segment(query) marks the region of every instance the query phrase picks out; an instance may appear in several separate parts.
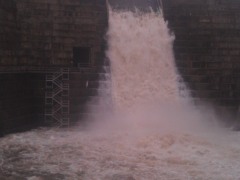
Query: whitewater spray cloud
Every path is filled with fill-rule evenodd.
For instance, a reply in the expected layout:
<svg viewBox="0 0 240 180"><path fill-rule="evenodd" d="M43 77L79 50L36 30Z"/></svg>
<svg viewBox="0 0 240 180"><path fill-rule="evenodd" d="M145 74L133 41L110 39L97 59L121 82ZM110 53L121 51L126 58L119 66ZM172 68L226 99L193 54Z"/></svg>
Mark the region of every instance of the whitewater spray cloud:
<svg viewBox="0 0 240 180"><path fill-rule="evenodd" d="M142 131L153 132L161 132L170 131L178 129L191 130L195 127L201 129L200 123L202 123L202 119L209 118L205 116L190 103L191 101L188 91L177 70L174 58L173 47L174 35L170 33L167 22L165 21L161 12L155 12L150 9L148 12L140 12L139 10L131 11L121 11L113 10L109 6L109 28L107 34L108 49L106 52L106 56L109 61L110 67L104 66L105 78L100 81L99 94L97 100L93 99L90 104L97 104L94 109L90 109L90 113L97 114L94 118L94 131L101 129L105 132L119 130L129 132L139 132L143 135Z"/></svg>
<svg viewBox="0 0 240 180"><path fill-rule="evenodd" d="M134 12L117 12L110 10L109 17L109 30L107 34L108 39L109 49L106 56L110 59L111 65L112 95L114 104L116 109L120 110L130 108L134 106L138 106L142 104L156 102L174 102L179 101L179 93L177 79L178 77L173 55L172 48L174 37L170 34L165 21L160 13L156 13L152 11L147 13L142 13L138 11Z"/></svg>
<svg viewBox="0 0 240 180"><path fill-rule="evenodd" d="M148 129L150 131L156 129L174 127L184 123L180 120L186 121L189 117L188 113L182 108L186 106L184 99L189 99L188 96L183 98L180 93L180 88L185 86L179 82L180 76L177 71L174 59L173 50L173 46L174 36L170 33L166 23L161 13L150 10L149 12L141 12L137 10L135 12L127 11L116 11L109 8L109 28L107 34L108 49L106 53L107 58L110 62L110 66L109 71L104 71L106 76L105 81L100 81L100 89L98 99L102 99L99 108L91 112L97 112L96 123L104 128L108 127L114 131L117 131L113 126L126 131L140 131ZM110 110L114 116L105 116L106 111L108 115ZM99 101L93 101L90 103L99 103ZM182 90L187 94L186 88Z"/></svg>

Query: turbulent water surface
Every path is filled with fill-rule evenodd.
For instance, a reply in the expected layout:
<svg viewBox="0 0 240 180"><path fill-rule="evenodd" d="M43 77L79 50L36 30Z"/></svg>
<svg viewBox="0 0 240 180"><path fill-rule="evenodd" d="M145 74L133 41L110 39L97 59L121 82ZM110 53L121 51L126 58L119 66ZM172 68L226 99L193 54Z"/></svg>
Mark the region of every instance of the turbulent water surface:
<svg viewBox="0 0 240 180"><path fill-rule="evenodd" d="M221 135L225 137L216 141L211 140L206 136L198 136L187 134L148 134L148 136L133 136L127 133L123 134L95 134L92 132L82 132L58 130L45 130L43 129L21 134L11 135L0 140L0 180L11 179L17 180L26 179L32 180L53 179L67 179L71 180L90 179L95 180L99 179L114 180L157 180L161 179L166 180L206 179L223 180L235 180L240 179L239 168L240 170L240 134L230 132Z"/></svg>
<svg viewBox="0 0 240 180"><path fill-rule="evenodd" d="M216 128L210 123L206 126L204 121L213 120L214 116L203 115L203 113L184 101L179 92L179 78L174 61L172 49L173 37L169 32L167 25L160 14L152 12L147 13L133 12L116 12L109 10L109 30L107 34L109 47L106 53L111 65L111 77L107 79L107 93L100 93L101 99L108 98L108 106L104 106L104 102L100 103L102 108L97 108L105 113L113 109L111 116L98 116L97 123L85 131L77 127L68 130L46 129L41 129L19 134L10 135L0 139L0 180L8 179L19 180L23 179L32 180L58 179L75 180L183 180L191 179L202 180L210 179L219 180L240 180L240 134L223 130Z"/></svg>

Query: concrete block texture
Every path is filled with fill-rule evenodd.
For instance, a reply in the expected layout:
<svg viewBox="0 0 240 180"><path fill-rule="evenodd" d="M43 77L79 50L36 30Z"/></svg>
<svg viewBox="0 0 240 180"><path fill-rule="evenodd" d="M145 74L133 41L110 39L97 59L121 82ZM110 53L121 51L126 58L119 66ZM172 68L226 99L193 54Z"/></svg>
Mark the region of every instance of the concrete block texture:
<svg viewBox="0 0 240 180"><path fill-rule="evenodd" d="M91 0L87 1L83 0L76 1L72 0L64 1L50 0L52 1L38 0L31 1L27 0L8 0L10 1L0 0L0 22L1 26L0 35L0 65L24 65L33 66L37 65L46 66L73 66L72 48L77 46L88 47L92 49L91 54L101 54L101 57L96 57L90 61L94 65L103 58L103 47L105 42L104 37L107 25L107 8L104 0ZM10 55L5 54L10 51ZM58 46L54 46L57 42Z"/></svg>
<svg viewBox="0 0 240 180"><path fill-rule="evenodd" d="M164 8L165 18L169 23L169 27L176 37L174 46L176 61L179 70L191 91L194 98L203 100L213 104L220 109L224 108L229 109L236 114L240 103L240 49L240 31L239 27L240 23L240 18L239 14L240 10L240 1L234 0L207 0L203 1L179 0L163 0Z"/></svg>

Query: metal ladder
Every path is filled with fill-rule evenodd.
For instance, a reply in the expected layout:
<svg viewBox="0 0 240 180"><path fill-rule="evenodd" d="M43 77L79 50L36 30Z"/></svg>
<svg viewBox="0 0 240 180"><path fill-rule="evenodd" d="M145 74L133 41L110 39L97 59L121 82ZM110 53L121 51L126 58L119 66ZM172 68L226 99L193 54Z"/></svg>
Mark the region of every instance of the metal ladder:
<svg viewBox="0 0 240 180"><path fill-rule="evenodd" d="M46 83L45 88L46 86L45 99L45 123L53 125L59 127L69 127L69 75L69 68L60 68L59 71L47 74L46 75Z"/></svg>

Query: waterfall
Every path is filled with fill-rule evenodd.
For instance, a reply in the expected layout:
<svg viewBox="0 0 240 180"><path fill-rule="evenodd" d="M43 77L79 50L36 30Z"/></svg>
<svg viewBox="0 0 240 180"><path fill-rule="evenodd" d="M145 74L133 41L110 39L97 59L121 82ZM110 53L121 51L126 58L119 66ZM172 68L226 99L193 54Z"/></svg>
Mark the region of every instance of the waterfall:
<svg viewBox="0 0 240 180"><path fill-rule="evenodd" d="M92 106L89 111L92 116L87 120L94 123L94 130L99 129L107 133L106 129L113 131L117 130L130 132L141 131L156 132L173 131L185 131L205 128L205 122L215 123L216 119L209 106L202 108L194 106L191 98L183 80L178 72L175 62L173 49L174 35L170 31L167 23L164 19L161 11L156 12L152 10L142 12L136 9L135 11L124 11L114 10L109 7L109 27L106 36L108 47L106 51L106 62L103 67L103 72L100 79L99 84L98 96L91 101Z"/></svg>
<svg viewBox="0 0 240 180"><path fill-rule="evenodd" d="M179 127L179 124L184 125L189 123L186 119L193 122L191 117L188 112L193 110L188 109L184 109L186 104L184 100L188 99L188 94L175 65L173 49L174 35L171 34L161 12L155 12L151 10L147 12L133 11L117 11L109 8L109 28L106 36L108 47L106 54L107 63L105 63L100 77L99 84L98 96L92 99L90 103L92 105L90 109L91 118L97 128L93 129L103 129L105 132L107 126L111 130L121 129L125 131L140 130L147 129L151 131L155 128L159 130L160 126L163 129L171 128L175 126Z"/></svg>
<svg viewBox="0 0 240 180"><path fill-rule="evenodd" d="M180 99L178 77L179 77L174 60L173 47L174 36L170 34L168 27L161 13L157 13L152 11L143 13L138 11L132 12L131 11L121 12L114 11L110 9L109 16L109 29L107 35L109 49L106 54L111 64L112 98L115 109L126 109L145 104L153 103L178 102Z"/></svg>

